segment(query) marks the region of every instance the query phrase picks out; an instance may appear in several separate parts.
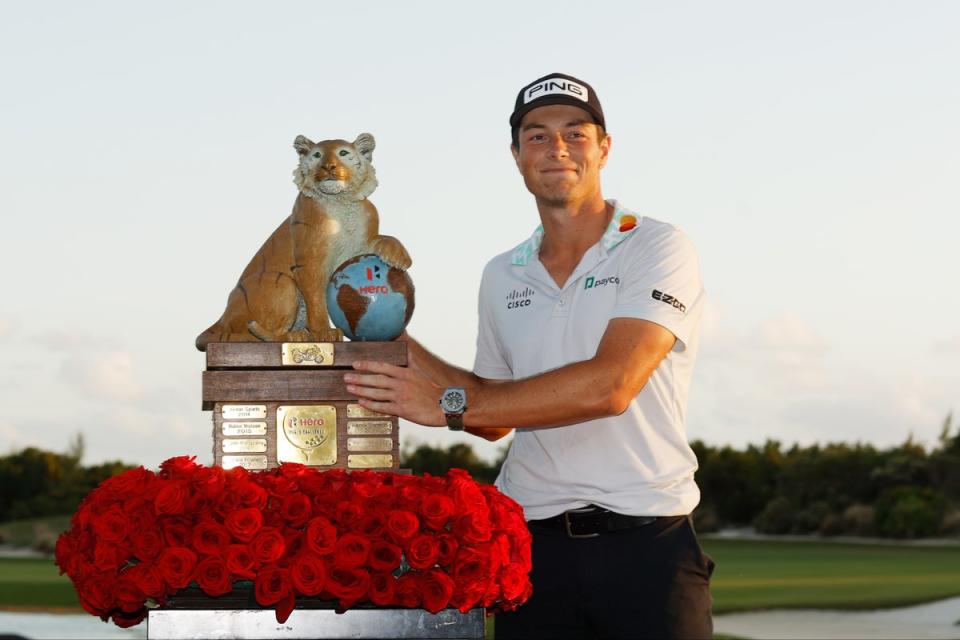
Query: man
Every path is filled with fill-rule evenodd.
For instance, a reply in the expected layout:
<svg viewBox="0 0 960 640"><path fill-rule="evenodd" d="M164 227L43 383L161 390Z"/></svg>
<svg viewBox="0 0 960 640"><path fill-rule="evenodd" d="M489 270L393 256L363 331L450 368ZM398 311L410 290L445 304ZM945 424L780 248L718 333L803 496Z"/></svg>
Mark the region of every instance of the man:
<svg viewBox="0 0 960 640"><path fill-rule="evenodd" d="M709 577L714 565L699 547L688 516L700 498L693 477L697 462L685 438L685 408L704 296L696 253L686 236L671 226L630 211L601 194L600 173L612 148L599 99L587 83L557 72L536 80L520 90L511 119L513 157L538 208L541 225L522 245L491 260L484 271L480 292L478 349L473 373L448 365L409 337L409 369L373 362L360 362L344 379L365 407L431 426L450 426L493 441L517 430L496 485L523 506L533 535L533 597L517 611L497 616L497 639L540 637L711 637L712 629Z"/></svg>

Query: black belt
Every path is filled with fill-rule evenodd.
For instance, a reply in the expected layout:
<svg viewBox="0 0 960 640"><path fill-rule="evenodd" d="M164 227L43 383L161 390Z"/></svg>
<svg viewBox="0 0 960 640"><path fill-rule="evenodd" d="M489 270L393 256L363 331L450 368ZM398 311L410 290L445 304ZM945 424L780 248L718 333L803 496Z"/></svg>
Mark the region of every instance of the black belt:
<svg viewBox="0 0 960 640"><path fill-rule="evenodd" d="M529 525L558 529L566 533L570 538L582 538L595 537L601 534L640 527L656 522L661 517L653 516L635 516L620 514L592 505L579 509L570 510L547 519L527 521Z"/></svg>

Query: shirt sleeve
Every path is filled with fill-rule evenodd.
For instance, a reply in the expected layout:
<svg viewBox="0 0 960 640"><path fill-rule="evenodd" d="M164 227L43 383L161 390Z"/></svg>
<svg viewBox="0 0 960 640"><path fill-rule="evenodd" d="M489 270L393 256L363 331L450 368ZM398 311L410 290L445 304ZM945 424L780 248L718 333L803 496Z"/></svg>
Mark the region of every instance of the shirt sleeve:
<svg viewBox="0 0 960 640"><path fill-rule="evenodd" d="M622 280L613 317L630 317L654 322L669 330L678 339L674 349L678 351L684 350L691 340L698 325L704 303L705 293L699 270L699 260L694 246L686 234L668 225L665 233L659 234L649 243L624 246L631 253L624 261L626 268L620 272Z"/></svg>
<svg viewBox="0 0 960 640"><path fill-rule="evenodd" d="M478 310L479 322L476 355L473 371L476 375L482 378L501 380L513 380L513 373L504 352L497 328L492 305L490 299L490 272L492 267L489 263L482 276L478 301Z"/></svg>

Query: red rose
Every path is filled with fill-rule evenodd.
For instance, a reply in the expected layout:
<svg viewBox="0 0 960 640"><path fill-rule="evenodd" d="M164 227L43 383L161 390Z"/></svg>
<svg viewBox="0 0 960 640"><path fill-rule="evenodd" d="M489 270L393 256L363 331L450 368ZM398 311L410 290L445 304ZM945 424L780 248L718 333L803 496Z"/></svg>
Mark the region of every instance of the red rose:
<svg viewBox="0 0 960 640"><path fill-rule="evenodd" d="M396 583L397 579L390 573L384 572L382 573L374 573L371 577L368 596L373 604L380 606L385 606L395 604Z"/></svg>
<svg viewBox="0 0 960 640"><path fill-rule="evenodd" d="M232 590L231 583L231 573L223 559L218 556L209 556L202 559L196 566L193 579L208 596L216 597L228 593Z"/></svg>
<svg viewBox="0 0 960 640"><path fill-rule="evenodd" d="M118 627L127 628L137 625L145 619L147 615L147 608L143 608L131 613L127 613L120 611L114 611L111 617L113 621Z"/></svg>
<svg viewBox="0 0 960 640"><path fill-rule="evenodd" d="M412 480L403 484L398 491L398 500L401 507L408 510L415 511L419 511L422 501L427 494L424 488L416 480Z"/></svg>
<svg viewBox="0 0 960 640"><path fill-rule="evenodd" d="M302 553L293 560L290 567L290 577L293 586L298 593L307 596L316 596L323 590L327 578L328 570L326 562L319 556L309 553Z"/></svg>
<svg viewBox="0 0 960 640"><path fill-rule="evenodd" d="M268 497L267 492L263 488L247 479L244 479L236 482L229 483L229 492L237 497L239 503L246 508L254 508L259 510L266 506Z"/></svg>
<svg viewBox="0 0 960 640"><path fill-rule="evenodd" d="M254 581L254 588L256 601L263 606L273 605L291 593L291 583L288 570L274 565L270 565L262 569L257 575Z"/></svg>
<svg viewBox="0 0 960 640"><path fill-rule="evenodd" d="M358 567L364 564L367 560L371 545L370 540L359 534L353 533L347 533L339 538L336 544L333 556L333 566L340 568L347 568Z"/></svg>
<svg viewBox="0 0 960 640"><path fill-rule="evenodd" d="M417 569L427 569L433 566L437 562L439 551L438 545L432 535L426 534L419 534L414 537L408 545L406 549L406 555L407 561L412 568Z"/></svg>
<svg viewBox="0 0 960 640"><path fill-rule="evenodd" d="M369 563L372 570L379 572L389 572L398 568L401 562L402 550L399 546L393 544L382 540L376 540L371 545L369 555Z"/></svg>
<svg viewBox="0 0 960 640"><path fill-rule="evenodd" d="M396 601L400 606L410 608L415 608L420 606L421 598L421 587L419 574L412 572L408 572L399 577L396 587Z"/></svg>
<svg viewBox="0 0 960 640"><path fill-rule="evenodd" d="M96 575L77 584L77 591L81 605L85 610L94 615L102 617L115 607L115 599L114 594L115 580L114 575L105 573Z"/></svg>
<svg viewBox="0 0 960 640"><path fill-rule="evenodd" d="M256 561L265 564L275 561L281 558L284 554L286 547L285 541L282 534L276 529L272 527L262 527L250 544L250 549Z"/></svg>
<svg viewBox="0 0 960 640"><path fill-rule="evenodd" d="M129 533L131 526L127 516L121 511L119 507L115 506L103 513L99 514L93 522L93 528L95 533L104 541L112 543L118 543L124 540Z"/></svg>
<svg viewBox="0 0 960 640"><path fill-rule="evenodd" d="M226 485L226 480L224 470L220 467L198 467L192 478L192 483L198 493L208 499L218 499L223 492Z"/></svg>
<svg viewBox="0 0 960 640"><path fill-rule="evenodd" d="M146 597L134 581L127 576L125 571L116 581L115 589L114 593L119 607L123 612L129 614L137 611L143 607Z"/></svg>
<svg viewBox="0 0 960 640"><path fill-rule="evenodd" d="M191 539L191 533L192 527L191 523L186 517L176 517L164 518L160 520L160 526L166 546L189 546Z"/></svg>
<svg viewBox="0 0 960 640"><path fill-rule="evenodd" d="M472 511L458 517L454 522L453 531L460 541L467 544L476 544L485 542L490 540L492 534L488 513L480 511Z"/></svg>
<svg viewBox="0 0 960 640"><path fill-rule="evenodd" d="M449 494L457 506L458 513L467 513L477 511L487 513L489 509L485 498L478 484L471 478L467 472L461 469L451 469L447 475L449 486Z"/></svg>
<svg viewBox="0 0 960 640"><path fill-rule="evenodd" d="M336 519L339 525L341 531L347 531L354 530L358 525L363 515L364 510L360 503L349 501L339 501L336 506Z"/></svg>
<svg viewBox="0 0 960 640"><path fill-rule="evenodd" d="M196 525L192 533L192 538L193 548L200 553L206 555L220 555L231 541L231 535L227 528L222 525L211 520L206 520Z"/></svg>
<svg viewBox="0 0 960 640"><path fill-rule="evenodd" d="M142 466L137 468L128 470L122 473L107 479L99 485L101 489L120 499L124 499L129 496L137 494L146 485L152 480L154 476L153 472L147 470Z"/></svg>
<svg viewBox="0 0 960 640"><path fill-rule="evenodd" d="M163 539L158 531L154 529L145 529L131 534L130 541L135 557L142 561L152 560L159 554L164 544Z"/></svg>
<svg viewBox="0 0 960 640"><path fill-rule="evenodd" d="M94 548L93 562L97 570L102 571L115 571L127 560L116 545L103 541L98 541Z"/></svg>
<svg viewBox="0 0 960 640"><path fill-rule="evenodd" d="M184 547L167 547L160 555L156 564L157 568L164 580L171 589L176 590L186 587L190 582L196 562L196 556L193 551Z"/></svg>
<svg viewBox="0 0 960 640"><path fill-rule="evenodd" d="M366 570L358 568L334 567L330 572L327 580L326 589L332 596L340 601L341 607L346 608L350 606L367 594L370 582L370 575Z"/></svg>
<svg viewBox="0 0 960 640"><path fill-rule="evenodd" d="M454 582L452 578L443 571L437 569L433 569L421 575L420 583L422 592L422 607L431 613L435 614L448 605L454 590Z"/></svg>
<svg viewBox="0 0 960 640"><path fill-rule="evenodd" d="M300 493L296 493L286 496L283 500L281 510L284 518L291 527L300 527L310 518L312 508L310 499Z"/></svg>
<svg viewBox="0 0 960 640"><path fill-rule="evenodd" d="M250 579L254 578L256 573L255 569L258 565L255 560L248 546L243 544L232 544L227 547L225 555L225 561L230 572L236 577Z"/></svg>
<svg viewBox="0 0 960 640"><path fill-rule="evenodd" d="M455 506L452 500L446 496L441 494L433 494L425 496L420 506L420 513L426 527L435 530L442 530L453 514Z"/></svg>
<svg viewBox="0 0 960 640"><path fill-rule="evenodd" d="M441 533L436 538L438 549L438 557L437 561L440 565L447 566L453 563L459 546L459 544L454 536L448 533Z"/></svg>
<svg viewBox="0 0 960 640"><path fill-rule="evenodd" d="M502 568L498 574L497 581L501 588L501 592L504 600L518 604L523 602L529 597L532 587L527 572L521 567L515 564L511 564Z"/></svg>
<svg viewBox="0 0 960 640"><path fill-rule="evenodd" d="M224 523L226 527L237 541L247 542L251 540L261 528L263 523L263 516L259 509L251 507L237 510L230 513L226 518Z"/></svg>
<svg viewBox="0 0 960 640"><path fill-rule="evenodd" d="M159 476L163 478L176 479L189 479L197 468L199 468L195 461L196 456L178 456L167 460L160 465L160 471Z"/></svg>
<svg viewBox="0 0 960 640"><path fill-rule="evenodd" d="M333 552L336 544L337 536L337 529L328 519L322 516L318 516L311 519L308 524L305 534L305 545L308 550L318 555L328 555Z"/></svg>
<svg viewBox="0 0 960 640"><path fill-rule="evenodd" d="M160 574L152 564L145 563L141 563L128 568L122 574L130 579L145 596L156 599L161 598L165 593L165 584Z"/></svg>
<svg viewBox="0 0 960 640"><path fill-rule="evenodd" d="M165 482L153 502L157 515L175 515L183 512L190 496L189 488L185 481L177 480Z"/></svg>
<svg viewBox="0 0 960 640"><path fill-rule="evenodd" d="M364 514L358 525L357 531L363 535L371 539L381 537L385 529L385 515L380 511L374 510Z"/></svg>
<svg viewBox="0 0 960 640"><path fill-rule="evenodd" d="M385 484L378 487L370 497L370 507L377 510L387 510L393 507L397 501L398 497L398 491L396 487L391 484ZM391 478L386 476L385 481Z"/></svg>
<svg viewBox="0 0 960 640"><path fill-rule="evenodd" d="M393 510L387 513L386 526L386 530L387 534L393 542L402 545L409 541L417 532L419 528L419 521L416 515L410 511L402 510Z"/></svg>

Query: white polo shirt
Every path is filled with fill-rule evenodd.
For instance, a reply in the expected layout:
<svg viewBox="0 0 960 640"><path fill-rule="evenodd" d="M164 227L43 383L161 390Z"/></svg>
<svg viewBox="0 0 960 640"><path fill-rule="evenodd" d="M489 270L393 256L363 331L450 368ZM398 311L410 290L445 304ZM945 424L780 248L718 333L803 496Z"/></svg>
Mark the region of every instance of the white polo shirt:
<svg viewBox="0 0 960 640"><path fill-rule="evenodd" d="M543 234L542 225L526 242L488 262L480 286L478 346L474 372L482 378L518 380L593 357L610 319L621 317L645 319L667 328L677 337L676 344L623 414L555 428L518 429L495 485L522 505L527 519L542 519L591 503L623 514L663 516L689 514L700 500L693 476L698 464L685 435L686 400L697 348L698 327L705 296L695 249L685 234L668 224L626 210L611 200L615 215L601 240L587 251L565 285L560 289L537 257Z"/></svg>

